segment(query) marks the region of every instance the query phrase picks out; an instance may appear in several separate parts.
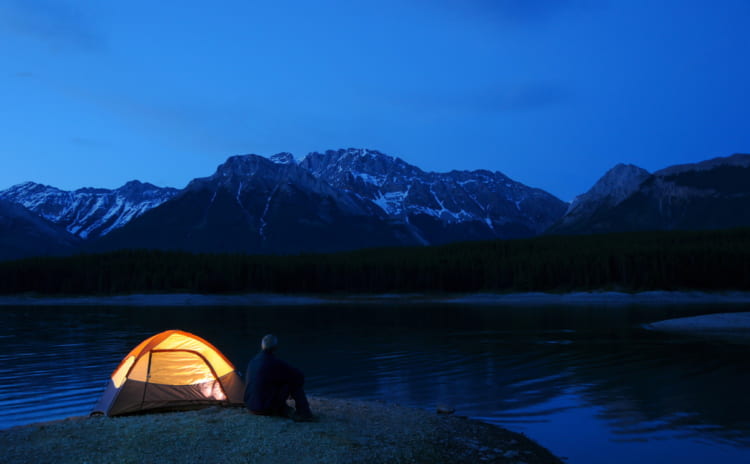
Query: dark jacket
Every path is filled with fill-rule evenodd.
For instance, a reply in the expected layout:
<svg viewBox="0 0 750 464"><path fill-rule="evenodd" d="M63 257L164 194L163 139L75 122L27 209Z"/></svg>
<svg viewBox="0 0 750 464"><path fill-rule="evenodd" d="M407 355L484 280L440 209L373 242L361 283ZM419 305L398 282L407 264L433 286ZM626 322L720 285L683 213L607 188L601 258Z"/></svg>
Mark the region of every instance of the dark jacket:
<svg viewBox="0 0 750 464"><path fill-rule="evenodd" d="M302 372L277 357L272 353L261 351L249 363L246 376L247 384L244 399L246 407L255 413L274 414L279 407L283 405L290 392L304 384L304 377Z"/></svg>

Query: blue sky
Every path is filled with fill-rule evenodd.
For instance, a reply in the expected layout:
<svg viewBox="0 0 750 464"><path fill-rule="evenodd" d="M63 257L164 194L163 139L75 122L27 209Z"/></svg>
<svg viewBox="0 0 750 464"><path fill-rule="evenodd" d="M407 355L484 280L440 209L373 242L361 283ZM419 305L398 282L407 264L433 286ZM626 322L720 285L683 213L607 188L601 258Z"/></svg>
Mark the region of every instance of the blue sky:
<svg viewBox="0 0 750 464"><path fill-rule="evenodd" d="M0 97L0 189L29 179L67 189L89 186L115 188L133 179L182 188L193 177L210 175L217 165L233 154L291 152L297 157L331 148L364 147L386 151L426 170L491 169L569 200L586 190L608 169L618 162L632 163L653 171L669 165L750 151L748 76L750 72L750 50L747 37L750 3L746 0L537 0L221 1L198 1L0 0Z"/></svg>

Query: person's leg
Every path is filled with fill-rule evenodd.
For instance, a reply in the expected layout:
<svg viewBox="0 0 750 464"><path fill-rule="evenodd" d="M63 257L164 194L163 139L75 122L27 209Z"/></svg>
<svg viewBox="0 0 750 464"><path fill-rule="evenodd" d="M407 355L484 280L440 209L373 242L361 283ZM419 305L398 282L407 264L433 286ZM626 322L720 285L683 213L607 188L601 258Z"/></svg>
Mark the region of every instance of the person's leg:
<svg viewBox="0 0 750 464"><path fill-rule="evenodd" d="M291 379L288 385L289 389L289 393L294 401L297 414L303 416L311 416L312 414L310 408L309 403L303 388L304 386L304 376L301 371L297 371L295 376Z"/></svg>
<svg viewBox="0 0 750 464"><path fill-rule="evenodd" d="M310 406L302 385L296 385L291 388L290 393L291 396L295 402L295 406L297 414L303 416L307 416L312 415L310 408Z"/></svg>
<svg viewBox="0 0 750 464"><path fill-rule="evenodd" d="M290 386L286 384L283 384L276 393L273 398L273 402L271 406L271 414L286 417L288 417L290 414L289 408L286 402L290 395Z"/></svg>

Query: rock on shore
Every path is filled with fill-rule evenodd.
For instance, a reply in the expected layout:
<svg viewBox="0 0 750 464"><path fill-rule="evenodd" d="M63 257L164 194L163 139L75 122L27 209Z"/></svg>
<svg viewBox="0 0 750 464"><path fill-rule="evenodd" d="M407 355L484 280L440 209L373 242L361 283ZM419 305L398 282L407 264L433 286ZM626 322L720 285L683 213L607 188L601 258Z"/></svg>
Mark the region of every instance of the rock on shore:
<svg viewBox="0 0 750 464"><path fill-rule="evenodd" d="M128 463L294 463L495 463L558 464L562 462L548 451L524 436L501 428L467 419L380 403L311 398L311 406L320 420L313 423L297 423L283 418L255 416L240 408L211 408L202 410L115 418L72 418L67 420L19 427L0 431L0 447L3 451L0 461L12 463L90 463L105 462Z"/></svg>

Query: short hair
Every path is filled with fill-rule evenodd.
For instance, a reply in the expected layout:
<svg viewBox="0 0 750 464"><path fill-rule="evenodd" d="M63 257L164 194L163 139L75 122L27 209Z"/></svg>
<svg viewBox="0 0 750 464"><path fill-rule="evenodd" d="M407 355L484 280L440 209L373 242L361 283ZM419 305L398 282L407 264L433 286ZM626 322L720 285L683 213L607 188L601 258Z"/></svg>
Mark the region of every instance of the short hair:
<svg viewBox="0 0 750 464"><path fill-rule="evenodd" d="M278 340L276 336L272 334L267 334L262 338L261 346L263 351L271 351L275 350L278 344Z"/></svg>

